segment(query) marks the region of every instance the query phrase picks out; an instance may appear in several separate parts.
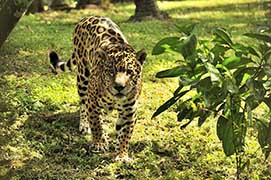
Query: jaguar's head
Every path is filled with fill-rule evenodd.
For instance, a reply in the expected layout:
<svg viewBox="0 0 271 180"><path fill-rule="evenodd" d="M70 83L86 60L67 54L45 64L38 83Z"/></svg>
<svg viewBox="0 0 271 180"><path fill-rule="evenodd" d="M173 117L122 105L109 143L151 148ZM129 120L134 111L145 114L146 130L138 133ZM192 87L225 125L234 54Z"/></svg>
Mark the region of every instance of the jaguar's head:
<svg viewBox="0 0 271 180"><path fill-rule="evenodd" d="M109 82L110 82L108 90L111 94L117 98L121 98L129 96L130 93L139 93L141 89L141 75L143 64L145 60L147 55L145 50L144 49L137 52L129 45L125 45L120 48L115 49L107 52L107 59L106 61L110 64L108 71L107 69L106 79L108 78Z"/></svg>

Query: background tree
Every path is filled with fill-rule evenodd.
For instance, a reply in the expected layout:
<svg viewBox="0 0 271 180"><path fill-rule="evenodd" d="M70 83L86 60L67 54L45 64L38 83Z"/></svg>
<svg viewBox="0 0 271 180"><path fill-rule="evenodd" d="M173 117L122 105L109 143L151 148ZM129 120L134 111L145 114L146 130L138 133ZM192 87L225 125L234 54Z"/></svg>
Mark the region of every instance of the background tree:
<svg viewBox="0 0 271 180"><path fill-rule="evenodd" d="M10 0L1 0L0 7L0 48L4 42L7 38L10 33L29 6L31 4L32 0L16 0L18 1Z"/></svg>
<svg viewBox="0 0 271 180"><path fill-rule="evenodd" d="M68 0L52 0L51 4L49 6L50 9L55 10L70 10L71 8Z"/></svg>
<svg viewBox="0 0 271 180"><path fill-rule="evenodd" d="M44 7L43 0L34 0L29 7L26 14L39 12L43 12L44 11Z"/></svg>
<svg viewBox="0 0 271 180"><path fill-rule="evenodd" d="M131 19L128 20L135 21L140 21L150 19L165 19L169 18L168 14L164 12L161 12L158 7L157 2L154 0L134 0L135 6L136 4L135 15L129 18Z"/></svg>
<svg viewBox="0 0 271 180"><path fill-rule="evenodd" d="M111 0L112 3L120 3L129 2L133 2L133 0Z"/></svg>
<svg viewBox="0 0 271 180"><path fill-rule="evenodd" d="M271 26L271 1L264 1L263 3L263 7L265 11L265 15L269 21L268 24L269 22L269 26Z"/></svg>
<svg viewBox="0 0 271 180"><path fill-rule="evenodd" d="M103 7L104 8L108 8L110 4L110 0L78 0L76 7L78 9L82 9L87 8L94 5L97 6Z"/></svg>

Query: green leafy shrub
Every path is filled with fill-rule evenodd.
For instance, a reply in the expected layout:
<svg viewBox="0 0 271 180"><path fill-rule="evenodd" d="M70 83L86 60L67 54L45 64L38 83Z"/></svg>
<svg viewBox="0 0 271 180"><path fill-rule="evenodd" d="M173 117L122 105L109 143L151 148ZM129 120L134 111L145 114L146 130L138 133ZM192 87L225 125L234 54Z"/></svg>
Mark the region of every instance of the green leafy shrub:
<svg viewBox="0 0 271 180"><path fill-rule="evenodd" d="M256 33L246 33L244 36L255 39L255 44L248 45L233 41L229 32L222 28L216 28L213 32L214 37L211 41L205 40L199 40L194 30L195 24L180 27L176 26L181 35L180 37L168 37L161 40L154 46L152 54L157 55L164 53L176 53L181 54L183 58L180 61L180 65L157 73L156 78L165 78L178 77L179 81L179 86L175 91L173 97L160 106L153 115L155 117L175 104L177 115L177 120L182 122L186 119L185 123L180 128L184 128L197 118L199 127L205 122L207 118L212 117L217 120L217 134L222 143L224 152L228 156L235 154L237 162L237 179L243 167L242 156L244 150L246 133L249 126L252 125L258 128L258 140L266 159L269 155L271 150L271 119L268 123L266 118L262 118L254 111L259 107L266 106L269 112L271 108L271 83L270 79L271 75L271 37L268 32Z"/></svg>

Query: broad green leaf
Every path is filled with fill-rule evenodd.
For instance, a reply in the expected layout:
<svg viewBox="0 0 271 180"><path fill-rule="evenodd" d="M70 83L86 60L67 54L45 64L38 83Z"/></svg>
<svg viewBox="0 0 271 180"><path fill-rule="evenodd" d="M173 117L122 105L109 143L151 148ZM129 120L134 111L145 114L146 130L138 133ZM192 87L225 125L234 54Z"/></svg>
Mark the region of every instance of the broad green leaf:
<svg viewBox="0 0 271 180"><path fill-rule="evenodd" d="M267 159L269 157L271 150L271 120L270 120L267 131L267 147L265 153L265 158Z"/></svg>
<svg viewBox="0 0 271 180"><path fill-rule="evenodd" d="M246 73L242 75L244 76L243 77L240 83L240 86L243 86L246 82L247 80L251 78L251 74Z"/></svg>
<svg viewBox="0 0 271 180"><path fill-rule="evenodd" d="M259 119L257 119L258 136L258 141L264 154L265 154L265 158L267 159L270 154L271 150L271 121L268 123L265 122Z"/></svg>
<svg viewBox="0 0 271 180"><path fill-rule="evenodd" d="M238 68L233 74L234 79L235 77L236 83L237 85L241 86L246 83L246 82L256 71L257 70L253 67L242 67Z"/></svg>
<svg viewBox="0 0 271 180"><path fill-rule="evenodd" d="M261 101L256 100L254 96L252 95L251 95L246 98L246 103L249 107L251 111L252 110L256 108L260 105Z"/></svg>
<svg viewBox="0 0 271 180"><path fill-rule="evenodd" d="M157 116L166 110L178 101L181 97L185 95L189 90L186 90L171 98L158 108L152 116L152 118L156 117Z"/></svg>
<svg viewBox="0 0 271 180"><path fill-rule="evenodd" d="M180 76L179 79L180 84L184 86L193 86L198 83L199 79L199 78L192 79L186 75L182 76Z"/></svg>
<svg viewBox="0 0 271 180"><path fill-rule="evenodd" d="M252 91L254 90L254 80L251 78L247 80L246 83L247 87Z"/></svg>
<svg viewBox="0 0 271 180"><path fill-rule="evenodd" d="M200 80L195 86L195 88L197 88L199 92L204 92L210 90L210 88L212 85L211 79L210 77L206 77L206 78Z"/></svg>
<svg viewBox="0 0 271 180"><path fill-rule="evenodd" d="M157 43L153 49L152 54L153 55L158 55L163 53L167 50L165 49L170 49L177 52L180 52L182 47L181 39L178 37L168 37L166 38L165 38L161 40Z"/></svg>
<svg viewBox="0 0 271 180"><path fill-rule="evenodd" d="M225 108L225 102L222 103L217 106L217 112L219 112Z"/></svg>
<svg viewBox="0 0 271 180"><path fill-rule="evenodd" d="M219 71L215 66L208 62L207 62L204 64L207 70L210 75L212 83L213 82L221 82L221 75Z"/></svg>
<svg viewBox="0 0 271 180"><path fill-rule="evenodd" d="M229 48L225 46L218 44L217 44L211 49L211 53L212 52L216 55L224 54L225 52L229 50Z"/></svg>
<svg viewBox="0 0 271 180"><path fill-rule="evenodd" d="M263 57L263 58L267 63L270 58L271 54L271 49L270 49L266 52L265 53ZM270 62L270 61L269 60L269 62Z"/></svg>
<svg viewBox="0 0 271 180"><path fill-rule="evenodd" d="M217 28L214 30L214 34L218 37L224 42L222 43L228 44L230 47L233 43L229 34L227 31L221 28Z"/></svg>
<svg viewBox="0 0 271 180"><path fill-rule="evenodd" d="M271 79L268 75L268 80L265 80L263 84L265 88L267 91L271 91Z"/></svg>
<svg viewBox="0 0 271 180"><path fill-rule="evenodd" d="M232 47L236 54L241 54L239 55L241 58L242 54L247 55L249 52L248 48L244 45L240 43L235 43L230 47Z"/></svg>
<svg viewBox="0 0 271 180"><path fill-rule="evenodd" d="M241 106L241 100L240 96L236 95L228 95L230 96L228 100L230 101L230 107L229 107L231 112L230 113L230 117L232 117L232 120L236 120L235 117L240 115L239 112L239 110ZM235 121L234 123L236 123Z"/></svg>
<svg viewBox="0 0 271 180"><path fill-rule="evenodd" d="M211 80L210 76L208 76L204 78L199 80L198 83L191 87L192 88L196 88L198 93L201 94L202 98L204 99L204 103L206 108L211 108L212 110L212 111L216 111L216 109L213 109L212 108L214 108L224 100L226 93L225 89L222 89L224 88L218 86L218 84L213 84Z"/></svg>
<svg viewBox="0 0 271 180"><path fill-rule="evenodd" d="M223 88L224 86L227 90L229 92L233 94L239 93L238 92L239 90L236 84L236 82L234 78L229 74L227 75L225 75L223 81Z"/></svg>
<svg viewBox="0 0 271 180"><path fill-rule="evenodd" d="M263 41L271 43L271 36L266 35L262 34L252 33L245 33L244 35L248 37Z"/></svg>
<svg viewBox="0 0 271 180"><path fill-rule="evenodd" d="M225 66L228 67L230 63L231 64L234 63L238 63L242 60L241 59L240 57L233 56L228 58L227 58L221 63Z"/></svg>
<svg viewBox="0 0 271 180"><path fill-rule="evenodd" d="M196 49L197 43L197 39L195 35L189 35L191 36L181 38L177 37L168 37L161 40L157 43L153 49L152 54L154 55L158 55L163 53L167 51L165 50L169 50L177 52L182 54L185 59L194 54Z"/></svg>
<svg viewBox="0 0 271 180"><path fill-rule="evenodd" d="M189 119L190 120L179 128L184 129L193 121L193 120L193 117Z"/></svg>
<svg viewBox="0 0 271 180"><path fill-rule="evenodd" d="M240 152L244 150L244 143L246 132L247 127L244 120L244 114L240 112L236 111L237 112L233 112L233 114L231 116L233 120L234 137L233 137L235 149Z"/></svg>
<svg viewBox="0 0 271 180"><path fill-rule="evenodd" d="M264 56L266 53L267 52L269 51L271 47L266 43L261 43L258 45L258 49L261 55Z"/></svg>
<svg viewBox="0 0 271 180"><path fill-rule="evenodd" d="M265 26L262 27L258 30L262 33L271 33L271 27Z"/></svg>
<svg viewBox="0 0 271 180"><path fill-rule="evenodd" d="M183 26L175 25L175 26L179 32L186 34L187 36L191 35L195 28L197 24L198 23L191 23L193 24L181 25Z"/></svg>
<svg viewBox="0 0 271 180"><path fill-rule="evenodd" d="M231 127L228 125L227 125L224 137L225 139L222 140L222 142L223 150L226 156L230 156L235 153L235 147L233 141L233 131L232 127Z"/></svg>
<svg viewBox="0 0 271 180"><path fill-rule="evenodd" d="M259 101L263 100L264 96L265 96L266 90L264 87L262 82L254 80L250 78L250 79L247 80L246 84L247 86L254 95L256 99L257 100L261 100Z"/></svg>
<svg viewBox="0 0 271 180"><path fill-rule="evenodd" d="M271 110L271 96L269 95L270 96L263 99L264 103L268 106L269 110Z"/></svg>
<svg viewBox="0 0 271 180"><path fill-rule="evenodd" d="M268 128L266 123L259 119L257 119L258 136L258 141L261 147L264 148L267 144L266 140L267 134L267 132Z"/></svg>
<svg viewBox="0 0 271 180"><path fill-rule="evenodd" d="M216 44L210 51L211 52L210 54L214 53L213 54L214 56L213 60L214 58L214 62L215 64L217 63L221 63L225 54L229 49L229 47L224 46L220 44Z"/></svg>
<svg viewBox="0 0 271 180"><path fill-rule="evenodd" d="M248 119L251 123L253 120L253 114L251 108L248 106L247 105L245 110L247 114L247 121Z"/></svg>
<svg viewBox="0 0 271 180"><path fill-rule="evenodd" d="M188 38L184 40L182 44L182 48L180 52L181 52L184 58L186 59L190 56L191 56L195 53L197 45L197 39L195 35L193 34L188 37Z"/></svg>
<svg viewBox="0 0 271 180"><path fill-rule="evenodd" d="M205 122L208 117L209 117L210 113L206 111L200 111L199 113L198 126L201 127L204 122Z"/></svg>
<svg viewBox="0 0 271 180"><path fill-rule="evenodd" d="M226 117L220 116L217 122L217 134L219 138L222 142L223 149L226 156L230 156L230 155L234 154L235 150L235 147L233 141L233 132L232 121L225 118Z"/></svg>
<svg viewBox="0 0 271 180"><path fill-rule="evenodd" d="M231 71L229 71L229 69L225 66L222 64L218 64L215 66L219 69L222 69L224 71L223 74L222 84L223 88L224 88L229 92L233 94L239 93L238 92L238 86L236 85L236 81L232 75Z"/></svg>
<svg viewBox="0 0 271 180"><path fill-rule="evenodd" d="M217 129L217 134L218 138L222 141L224 137L225 132L225 128L227 124L228 121L230 121L223 116L220 116L218 119L217 123L217 127L216 131Z"/></svg>
<svg viewBox="0 0 271 180"><path fill-rule="evenodd" d="M179 112L177 115L177 120L180 122L186 118L187 116L191 116L193 110L194 109L185 107L180 111Z"/></svg>
<svg viewBox="0 0 271 180"><path fill-rule="evenodd" d="M180 83L179 82L179 87L175 90L173 95L176 96L177 96L184 86Z"/></svg>
<svg viewBox="0 0 271 180"><path fill-rule="evenodd" d="M206 69L204 65L202 64L197 64L193 71L194 71L194 76L198 76L202 75L206 73Z"/></svg>
<svg viewBox="0 0 271 180"><path fill-rule="evenodd" d="M245 65L253 61L250 60L252 59L246 58L242 58L234 56L227 58L221 63L229 69L235 69L240 68L240 67Z"/></svg>
<svg viewBox="0 0 271 180"><path fill-rule="evenodd" d="M260 58L260 56L257 51L256 49L251 46L246 46L242 44L238 43L236 43L232 45L232 48L235 50L236 54L239 54L238 58L239 57L243 56L241 55L245 55L248 56L246 55L251 54L259 58Z"/></svg>
<svg viewBox="0 0 271 180"><path fill-rule="evenodd" d="M265 64L263 68L265 73L269 79L271 76L271 64Z"/></svg>
<svg viewBox="0 0 271 180"><path fill-rule="evenodd" d="M189 72L190 68L186 66L178 66L176 67L162 71L158 72L156 75L157 78L162 78L173 77L177 77L181 75L182 74L186 74L188 70Z"/></svg>
<svg viewBox="0 0 271 180"><path fill-rule="evenodd" d="M250 46L247 47L247 48L250 54L254 55L258 57L260 57L260 56L256 50L254 50L256 49Z"/></svg>
<svg viewBox="0 0 271 180"><path fill-rule="evenodd" d="M211 88L211 90L207 92L205 92L203 96L204 100L204 101L206 108L211 109L214 111L217 109L215 107L223 102L226 96L225 90L220 88L216 86L214 86L218 89L216 90L215 88ZM220 91L222 92L217 92Z"/></svg>

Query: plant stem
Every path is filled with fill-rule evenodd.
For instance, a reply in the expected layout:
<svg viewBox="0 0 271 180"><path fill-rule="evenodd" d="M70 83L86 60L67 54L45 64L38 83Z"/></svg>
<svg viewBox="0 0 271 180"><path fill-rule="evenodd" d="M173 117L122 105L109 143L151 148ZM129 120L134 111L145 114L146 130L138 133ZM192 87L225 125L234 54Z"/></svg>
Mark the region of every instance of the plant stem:
<svg viewBox="0 0 271 180"><path fill-rule="evenodd" d="M237 180L241 179L240 178L241 172L241 159L240 155L236 150L236 170L237 168L236 176Z"/></svg>

